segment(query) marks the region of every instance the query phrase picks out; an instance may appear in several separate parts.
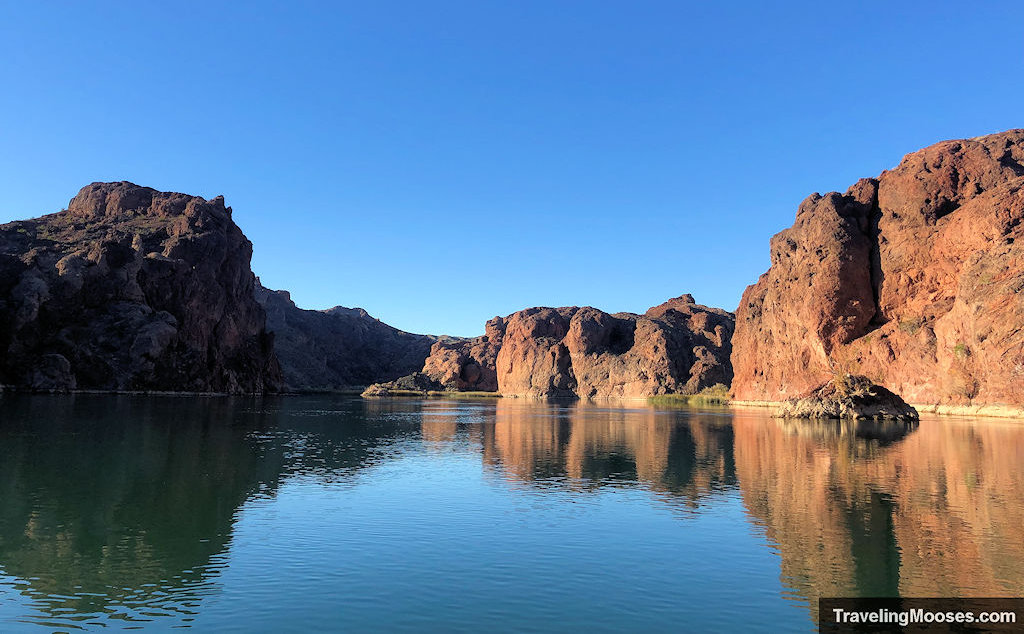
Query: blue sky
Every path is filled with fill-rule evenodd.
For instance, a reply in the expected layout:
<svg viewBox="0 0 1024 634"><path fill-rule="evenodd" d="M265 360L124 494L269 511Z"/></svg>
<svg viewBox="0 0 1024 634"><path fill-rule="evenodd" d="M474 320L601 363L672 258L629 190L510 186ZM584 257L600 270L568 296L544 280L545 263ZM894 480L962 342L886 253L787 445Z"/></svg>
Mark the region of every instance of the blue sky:
<svg viewBox="0 0 1024 634"><path fill-rule="evenodd" d="M300 307L360 306L390 324L415 332L480 335L485 319L535 305L593 305L608 311L639 311L688 291L700 302L734 310L745 287L768 267L768 237L791 224L799 201L815 191L843 190L856 180L896 165L904 154L937 141L1024 127L1024 2L722 3L571 1L136 3L0 2L0 222L59 211L82 185L118 179L210 197L223 193L254 248L253 269L270 288L288 288Z"/></svg>

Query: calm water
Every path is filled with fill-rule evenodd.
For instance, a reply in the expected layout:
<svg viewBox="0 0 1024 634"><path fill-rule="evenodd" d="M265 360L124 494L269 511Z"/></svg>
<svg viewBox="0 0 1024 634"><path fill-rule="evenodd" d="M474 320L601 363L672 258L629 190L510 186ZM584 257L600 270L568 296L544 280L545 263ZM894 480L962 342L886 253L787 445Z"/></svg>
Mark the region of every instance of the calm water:
<svg viewBox="0 0 1024 634"><path fill-rule="evenodd" d="M330 396L263 399L83 396L0 398L0 631L123 628L261 631L330 630L567 631L813 631L817 596L882 595L931 596L1024 596L1024 424L929 418L915 428L802 427L773 420L758 412L632 409L516 402L368 401Z"/></svg>

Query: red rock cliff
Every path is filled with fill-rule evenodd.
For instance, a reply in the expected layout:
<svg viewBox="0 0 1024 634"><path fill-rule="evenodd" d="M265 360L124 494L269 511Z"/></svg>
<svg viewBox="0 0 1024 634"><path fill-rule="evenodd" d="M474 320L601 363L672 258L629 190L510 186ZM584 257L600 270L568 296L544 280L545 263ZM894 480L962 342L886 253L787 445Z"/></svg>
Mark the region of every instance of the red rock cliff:
<svg viewBox="0 0 1024 634"><path fill-rule="evenodd" d="M503 339L496 360L497 389L506 396L555 397L567 396L592 397L640 397L672 393L693 393L717 383L728 384L732 375L728 360L734 315L723 310L697 305L688 294L651 309L644 315L625 313L609 314L590 307L533 308L515 313L506 318Z"/></svg>
<svg viewBox="0 0 1024 634"><path fill-rule="evenodd" d="M782 400L805 394L838 372L864 374L913 403L1024 405L1024 187L1024 129L970 139L943 142L906 156L896 168L857 183L845 193L813 194L800 205L794 225L771 238L771 268L744 292L738 311L732 354L734 397L743 400Z"/></svg>

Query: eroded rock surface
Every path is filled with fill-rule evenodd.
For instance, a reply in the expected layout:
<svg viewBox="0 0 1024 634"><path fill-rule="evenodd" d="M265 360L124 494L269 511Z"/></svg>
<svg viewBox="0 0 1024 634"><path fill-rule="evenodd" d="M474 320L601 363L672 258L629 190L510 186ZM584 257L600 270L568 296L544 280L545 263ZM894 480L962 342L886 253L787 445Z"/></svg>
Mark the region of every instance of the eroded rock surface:
<svg viewBox="0 0 1024 634"><path fill-rule="evenodd" d="M625 313L609 314L591 307L531 308L505 317L505 330L496 362L498 390L505 396L554 397L640 397L671 393L693 393L718 383L728 384L732 378L729 357L734 317L728 312L695 304L691 296L685 295L651 309L644 315Z"/></svg>
<svg viewBox="0 0 1024 634"><path fill-rule="evenodd" d="M468 339L445 338L434 343L421 371L438 383L442 389L456 391L498 391L496 368L496 360L504 337L505 327L505 318L495 317L487 322L484 336Z"/></svg>
<svg viewBox="0 0 1024 634"><path fill-rule="evenodd" d="M845 193L814 194L800 205L794 225L771 239L771 268L745 292L739 306L732 355L735 377L732 387L736 399L782 401L805 394L837 373L862 374L913 403L1024 405L1024 185L1024 129L970 139L943 142L906 156L897 168L858 182Z"/></svg>
<svg viewBox="0 0 1024 634"><path fill-rule="evenodd" d="M282 383L263 312L253 297L254 277L249 265L253 247L232 219L232 211L220 196L211 200L121 183L94 183L82 189L65 210L39 218L0 225L0 384L37 390L99 389L259 393L278 389Z"/></svg>
<svg viewBox="0 0 1024 634"><path fill-rule="evenodd" d="M694 393L717 384L729 384L732 375L729 356L734 317L724 310L697 305L689 294L649 309L645 315L626 313L609 314L591 307L531 308L487 321L485 336L469 339L442 339L435 343L423 365L421 377L406 377L411 388L394 382L372 387L365 395L380 395L397 390L496 391L505 396L542 397L641 397L672 393ZM431 382L426 387L416 388L413 379Z"/></svg>

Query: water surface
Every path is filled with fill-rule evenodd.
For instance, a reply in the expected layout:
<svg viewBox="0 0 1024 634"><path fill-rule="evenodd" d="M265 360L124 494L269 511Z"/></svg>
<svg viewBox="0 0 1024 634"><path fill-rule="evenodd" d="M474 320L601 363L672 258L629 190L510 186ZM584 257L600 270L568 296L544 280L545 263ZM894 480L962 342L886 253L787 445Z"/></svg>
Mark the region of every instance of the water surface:
<svg viewBox="0 0 1024 634"><path fill-rule="evenodd" d="M0 631L193 628L198 631L413 630L442 627L450 631L813 631L818 596L1023 596L1024 583L1024 426L989 420L926 418L917 428L794 424L774 420L757 411L655 409L515 401L363 400L339 397L219 398L2 395L0 407Z"/></svg>

